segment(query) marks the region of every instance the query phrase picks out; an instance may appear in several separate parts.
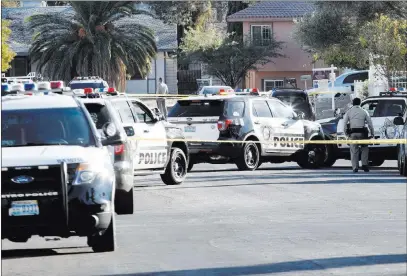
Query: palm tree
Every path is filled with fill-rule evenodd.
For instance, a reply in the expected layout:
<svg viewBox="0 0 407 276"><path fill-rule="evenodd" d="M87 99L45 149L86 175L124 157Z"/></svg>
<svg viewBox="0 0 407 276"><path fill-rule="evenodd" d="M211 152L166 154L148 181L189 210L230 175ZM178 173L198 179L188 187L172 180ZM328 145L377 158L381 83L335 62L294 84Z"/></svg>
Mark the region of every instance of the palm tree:
<svg viewBox="0 0 407 276"><path fill-rule="evenodd" d="M37 69L42 75L51 79L69 81L75 76L99 76L108 81L110 85L116 86L124 81L126 73L132 75L138 72L145 77L151 69L150 61L155 57L157 49L154 35L150 29L142 25L131 22L127 23L124 19L136 14L145 13L136 9L132 1L112 1L108 2L96 1L74 1L70 2L73 11L73 15L57 12L53 13L32 15L29 19L29 26L35 33L29 52L32 63L38 62Z"/></svg>

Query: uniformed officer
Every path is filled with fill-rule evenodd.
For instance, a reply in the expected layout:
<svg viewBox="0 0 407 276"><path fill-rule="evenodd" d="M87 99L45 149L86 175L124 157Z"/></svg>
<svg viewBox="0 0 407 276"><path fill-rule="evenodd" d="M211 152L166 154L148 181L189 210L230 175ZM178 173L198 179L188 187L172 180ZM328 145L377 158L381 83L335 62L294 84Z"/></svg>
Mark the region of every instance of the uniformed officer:
<svg viewBox="0 0 407 276"><path fill-rule="evenodd" d="M360 107L361 101L360 97L353 100L353 107L349 109L346 113L344 117L344 133L348 133L350 140L358 140L367 139L371 138L374 134L374 130L371 118L367 111L366 111ZM350 144L350 150L353 172L358 172L359 166L359 154L361 150L362 169L366 172L369 172L368 163L368 156L369 150L367 145ZM369 135L368 130L365 125L367 124L370 131L370 138ZM347 127L349 121L350 128Z"/></svg>

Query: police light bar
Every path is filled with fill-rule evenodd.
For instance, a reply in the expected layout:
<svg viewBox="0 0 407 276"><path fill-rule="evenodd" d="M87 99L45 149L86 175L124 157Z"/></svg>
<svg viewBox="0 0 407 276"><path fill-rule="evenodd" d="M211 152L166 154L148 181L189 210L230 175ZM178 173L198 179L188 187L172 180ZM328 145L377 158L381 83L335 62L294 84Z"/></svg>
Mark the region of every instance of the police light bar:
<svg viewBox="0 0 407 276"><path fill-rule="evenodd" d="M94 92L93 89L94 88L84 88L83 91L84 94L90 94Z"/></svg>
<svg viewBox="0 0 407 276"><path fill-rule="evenodd" d="M27 91L37 90L37 85L34 83L27 83L25 84L24 85L24 90Z"/></svg>
<svg viewBox="0 0 407 276"><path fill-rule="evenodd" d="M10 90L10 88L8 84L2 84L1 87L1 92L9 92Z"/></svg>
<svg viewBox="0 0 407 276"><path fill-rule="evenodd" d="M406 94L402 92L381 92L380 91L379 96L407 96L407 94Z"/></svg>
<svg viewBox="0 0 407 276"><path fill-rule="evenodd" d="M51 81L50 83L51 89L59 89L64 87L64 82L62 81Z"/></svg>
<svg viewBox="0 0 407 276"><path fill-rule="evenodd" d="M10 90L11 91L25 91L24 86L24 84L20 83L16 83L18 84L12 84Z"/></svg>
<svg viewBox="0 0 407 276"><path fill-rule="evenodd" d="M37 84L38 90L51 90L51 86L50 82L38 82Z"/></svg>

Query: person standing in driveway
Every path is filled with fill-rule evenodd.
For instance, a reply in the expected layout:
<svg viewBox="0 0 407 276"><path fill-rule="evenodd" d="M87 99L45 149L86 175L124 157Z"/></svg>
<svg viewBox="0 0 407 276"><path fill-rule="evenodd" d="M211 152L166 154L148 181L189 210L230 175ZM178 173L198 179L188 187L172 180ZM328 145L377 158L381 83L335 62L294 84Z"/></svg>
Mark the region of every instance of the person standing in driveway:
<svg viewBox="0 0 407 276"><path fill-rule="evenodd" d="M156 92L156 94L164 94L162 95L168 94L168 87L163 81L161 77L160 77ZM160 96L158 96L156 100L157 104L157 106L160 111L165 117L166 118L167 113L165 109L166 109L165 98L160 98Z"/></svg>
<svg viewBox="0 0 407 276"><path fill-rule="evenodd" d="M344 117L344 133L348 133L350 140L360 140L367 139L371 138L374 134L374 130L371 118L367 111L366 111L360 107L361 101L360 97L353 100L353 107L349 109L346 113ZM367 144L363 145L354 144L350 144L351 163L352 163L353 172L357 173L359 168L359 155L361 151L362 168L365 172L369 172L368 163L369 157L368 159L369 150ZM349 121L350 126L349 131L347 126ZM369 136L368 127L370 131L371 137ZM366 126L367 123L368 129Z"/></svg>

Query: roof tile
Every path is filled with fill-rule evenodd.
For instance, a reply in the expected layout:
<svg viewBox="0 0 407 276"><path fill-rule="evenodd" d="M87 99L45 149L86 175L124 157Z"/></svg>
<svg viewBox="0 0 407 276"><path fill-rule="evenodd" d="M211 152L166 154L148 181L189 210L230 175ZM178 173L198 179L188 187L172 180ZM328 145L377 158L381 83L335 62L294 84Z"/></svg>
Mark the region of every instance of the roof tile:
<svg viewBox="0 0 407 276"><path fill-rule="evenodd" d="M260 2L229 16L228 15L228 19L234 19L257 18L292 18L301 17L308 13L314 11L315 7L313 2L286 1L268 1L266 2Z"/></svg>

